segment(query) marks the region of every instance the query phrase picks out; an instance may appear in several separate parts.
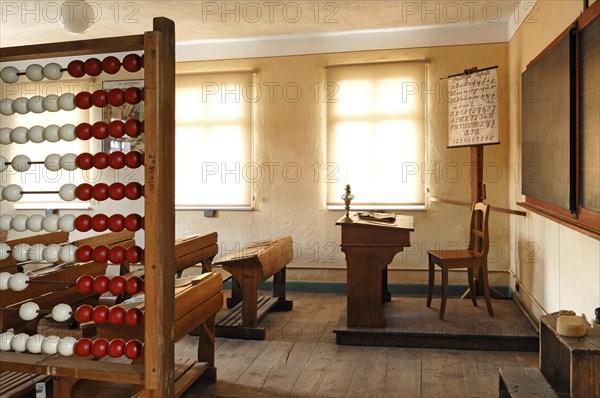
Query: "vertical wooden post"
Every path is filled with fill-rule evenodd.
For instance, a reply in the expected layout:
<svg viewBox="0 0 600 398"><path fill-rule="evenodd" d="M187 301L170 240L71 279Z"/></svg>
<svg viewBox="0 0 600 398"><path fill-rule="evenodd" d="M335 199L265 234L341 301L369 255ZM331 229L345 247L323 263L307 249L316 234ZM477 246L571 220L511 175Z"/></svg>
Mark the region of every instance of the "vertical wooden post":
<svg viewBox="0 0 600 398"><path fill-rule="evenodd" d="M175 56L174 22L164 18L154 18L154 31L145 33L144 69L145 79L144 89L145 123L145 236L145 290L146 294L145 329L145 386L152 397L174 397L174 334L175 224Z"/></svg>

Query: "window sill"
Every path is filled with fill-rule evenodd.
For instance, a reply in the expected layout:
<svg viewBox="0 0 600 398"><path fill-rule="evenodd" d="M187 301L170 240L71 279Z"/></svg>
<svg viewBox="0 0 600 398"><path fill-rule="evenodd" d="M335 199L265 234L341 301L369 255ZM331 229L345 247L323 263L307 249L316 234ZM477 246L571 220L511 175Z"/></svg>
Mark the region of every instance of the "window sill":
<svg viewBox="0 0 600 398"><path fill-rule="evenodd" d="M176 211L202 211L207 210L230 211L253 211L253 206L239 206L235 207L223 206L194 206L180 205L176 205L175 208Z"/></svg>
<svg viewBox="0 0 600 398"><path fill-rule="evenodd" d="M388 210L411 211L422 211L426 210L426 205L355 205L357 206L350 205L350 211L371 211ZM345 210L345 205L327 205L325 209L333 211Z"/></svg>

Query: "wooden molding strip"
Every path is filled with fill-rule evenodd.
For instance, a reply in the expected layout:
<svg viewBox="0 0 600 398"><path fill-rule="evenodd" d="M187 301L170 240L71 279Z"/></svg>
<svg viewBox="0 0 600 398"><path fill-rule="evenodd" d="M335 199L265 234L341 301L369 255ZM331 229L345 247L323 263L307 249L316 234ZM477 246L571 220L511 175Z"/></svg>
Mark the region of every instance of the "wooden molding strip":
<svg viewBox="0 0 600 398"><path fill-rule="evenodd" d="M471 208L472 204L471 203L460 201L440 198L434 197L429 198L432 202L449 204L462 206ZM491 210L501 213L516 215L521 216L526 216L527 213L523 211L508 209L498 207L490 206Z"/></svg>

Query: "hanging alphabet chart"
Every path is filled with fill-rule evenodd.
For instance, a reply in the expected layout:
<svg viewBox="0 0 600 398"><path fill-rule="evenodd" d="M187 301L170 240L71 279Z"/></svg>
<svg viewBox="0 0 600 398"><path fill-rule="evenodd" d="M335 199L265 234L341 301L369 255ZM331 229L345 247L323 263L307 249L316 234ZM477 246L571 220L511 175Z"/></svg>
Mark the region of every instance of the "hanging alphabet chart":
<svg viewBox="0 0 600 398"><path fill-rule="evenodd" d="M480 145L498 144L498 106L497 83L497 67L474 71L473 73L450 76L448 80L449 106L449 140L448 147L454 147Z"/></svg>

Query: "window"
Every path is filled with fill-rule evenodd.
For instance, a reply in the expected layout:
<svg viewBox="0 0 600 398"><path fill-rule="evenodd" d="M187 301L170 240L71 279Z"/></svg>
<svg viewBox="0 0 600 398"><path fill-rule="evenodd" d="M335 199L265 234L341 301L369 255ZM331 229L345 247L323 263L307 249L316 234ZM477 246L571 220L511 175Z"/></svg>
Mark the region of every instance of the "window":
<svg viewBox="0 0 600 398"><path fill-rule="evenodd" d="M250 209L252 205L252 186L253 174L256 170L253 164L252 137L253 103L255 99L253 77L253 72L177 75L176 98L176 206L181 209Z"/></svg>
<svg viewBox="0 0 600 398"><path fill-rule="evenodd" d="M327 68L327 83L331 93L327 109L327 153L328 165L339 171L337 179L328 181L327 190L327 206L332 209L344 205L341 199L346 183L350 185L355 198L352 203L353 208L381 209L404 208L424 208L424 183L416 173L408 172L416 170L424 163L425 105L421 95L425 82L425 63L421 61L372 64L333 66Z"/></svg>
<svg viewBox="0 0 600 398"><path fill-rule="evenodd" d="M89 172L78 169L71 171L61 169L57 171L49 171L44 164L32 164L28 171L16 172L10 167L2 174L1 185L17 184L26 192L56 191L65 184L82 184L87 177ZM2 127L12 130L18 127L24 127L28 130L35 126L39 131L55 124L54 133L60 127L69 124L76 126L81 123L90 122L90 110L76 109L72 111L64 111L20 114L16 113L11 116L2 116ZM14 143L0 146L2 154L10 162L16 155L25 155L33 162L43 162L49 154L65 155L69 153L78 154L90 151L90 141L75 140L71 141L58 140L54 142L45 141L38 143L29 141L23 144ZM92 82L80 80L61 80L57 81L30 82L5 86L5 93L8 98L26 97L60 95L68 92L76 93L90 89ZM67 202L62 201L57 194L25 194L21 200L15 203L15 209L71 209L88 208L90 203L77 201Z"/></svg>

